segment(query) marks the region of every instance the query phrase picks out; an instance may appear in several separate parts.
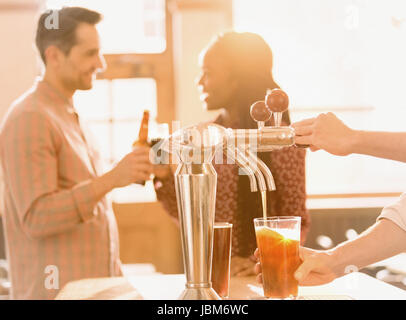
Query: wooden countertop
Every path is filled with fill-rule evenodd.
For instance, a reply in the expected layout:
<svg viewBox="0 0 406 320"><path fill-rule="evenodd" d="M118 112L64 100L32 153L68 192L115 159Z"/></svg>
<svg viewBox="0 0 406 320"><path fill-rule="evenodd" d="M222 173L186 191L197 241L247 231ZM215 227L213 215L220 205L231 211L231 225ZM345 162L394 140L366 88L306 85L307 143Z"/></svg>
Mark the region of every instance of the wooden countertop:
<svg viewBox="0 0 406 320"><path fill-rule="evenodd" d="M56 297L57 300L143 300L176 300L184 289L185 283L185 278L183 274L168 275L158 274L146 275L124 277L85 279L71 282L64 286ZM341 299L347 297L365 300L382 300L389 299L406 300L406 291L393 286L362 273L355 272L337 279L326 285L310 287L299 287L299 296L306 297L321 296L327 299ZM262 287L256 283L255 277L233 277L230 283L230 299L235 300L262 299Z"/></svg>

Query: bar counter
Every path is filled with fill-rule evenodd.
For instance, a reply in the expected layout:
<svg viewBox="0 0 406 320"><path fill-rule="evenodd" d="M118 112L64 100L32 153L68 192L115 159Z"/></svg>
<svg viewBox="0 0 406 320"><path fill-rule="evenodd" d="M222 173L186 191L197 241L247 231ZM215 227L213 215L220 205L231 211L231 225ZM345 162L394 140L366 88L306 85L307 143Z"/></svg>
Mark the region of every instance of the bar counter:
<svg viewBox="0 0 406 320"><path fill-rule="evenodd" d="M59 300L171 300L175 300L179 297L185 286L185 276L181 274L166 275L162 274L146 275L109 278L102 278L86 279L70 282L63 287L55 299ZM299 298L328 300L332 299L336 300L345 299L368 300L406 300L406 291L374 278L363 273L354 272L341 277L326 285L307 287L299 287ZM230 289L230 300L242 300L263 299L262 294L262 287L255 281L255 277L235 277L231 278Z"/></svg>

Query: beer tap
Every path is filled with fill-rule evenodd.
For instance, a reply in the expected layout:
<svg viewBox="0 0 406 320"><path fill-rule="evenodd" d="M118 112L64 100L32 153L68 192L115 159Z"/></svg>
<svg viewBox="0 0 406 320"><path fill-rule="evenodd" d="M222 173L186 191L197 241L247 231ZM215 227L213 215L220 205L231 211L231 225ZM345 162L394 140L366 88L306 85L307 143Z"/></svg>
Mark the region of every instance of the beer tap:
<svg viewBox="0 0 406 320"><path fill-rule="evenodd" d="M249 179L251 191L260 191L263 196L263 207L266 212L266 190L275 190L275 183L271 172L264 162L256 156L256 152L270 151L284 147L294 145L294 130L290 127L281 125L282 114L286 109L288 105L287 95L281 90L274 89L268 93L264 101L257 102L252 105L250 111L251 116L258 124L258 129L228 129L215 124L206 124L191 126L181 129L174 133L161 144L160 148L167 152L177 154L180 161L175 174L175 186L179 217L186 281L185 288L179 299L196 299L200 300L221 299L211 287L211 269L215 207L217 182L217 175L212 164L216 151L226 151L228 156L246 173ZM275 126L264 125L274 114Z"/></svg>

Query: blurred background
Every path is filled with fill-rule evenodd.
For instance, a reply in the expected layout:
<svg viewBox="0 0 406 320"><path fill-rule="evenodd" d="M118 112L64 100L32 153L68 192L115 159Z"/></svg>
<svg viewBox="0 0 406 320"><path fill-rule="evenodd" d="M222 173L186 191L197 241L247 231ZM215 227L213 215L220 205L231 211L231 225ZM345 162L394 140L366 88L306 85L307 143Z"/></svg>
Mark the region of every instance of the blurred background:
<svg viewBox="0 0 406 320"><path fill-rule="evenodd" d="M273 50L274 58L274 78L290 97L291 118L295 121L325 112L332 111L353 128L373 130L405 131L406 97L404 90L406 83L406 1L400 0L253 0L0 0L0 39L3 47L0 53L0 119L4 115L12 101L29 88L43 70L33 43L36 24L40 12L68 5L77 5L97 10L105 16L99 27L104 54L108 67L98 78L92 90L79 92L75 96L75 105L98 139L99 147L106 161L112 164L130 151L132 142L136 139L144 108L151 111L150 135L159 134L161 124L178 120L182 126L213 118L217 115L202 108L195 80L199 74L198 54L218 32L230 30L255 32L263 36ZM405 189L406 165L397 162L354 155L346 157L335 157L320 151L307 154L306 175L308 198L307 206L312 216L312 225L307 245L316 248L326 248L352 237L373 223L383 206L389 204ZM121 253L123 262L129 265L143 263L162 273L182 273L182 262L179 229L157 201L151 181L144 186L132 186L116 190L111 195L120 230ZM0 244L0 259L7 256Z"/></svg>

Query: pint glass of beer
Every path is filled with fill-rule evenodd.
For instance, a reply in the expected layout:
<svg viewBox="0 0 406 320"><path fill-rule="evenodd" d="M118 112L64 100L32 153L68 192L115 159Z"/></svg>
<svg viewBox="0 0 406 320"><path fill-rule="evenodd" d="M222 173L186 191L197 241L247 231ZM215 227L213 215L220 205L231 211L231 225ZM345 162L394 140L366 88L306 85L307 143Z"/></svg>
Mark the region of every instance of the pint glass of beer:
<svg viewBox="0 0 406 320"><path fill-rule="evenodd" d="M254 222L257 244L259 250L262 273L264 295L266 298L283 299L291 299L297 297L298 291L298 282L294 277L294 273L301 263L299 256L300 233L301 227L301 218L294 216L280 216L278 217L256 218Z"/></svg>
<svg viewBox="0 0 406 320"><path fill-rule="evenodd" d="M212 273L211 277L213 289L217 292L220 297L225 298L229 296L230 268L231 250L231 246L232 224L224 222L216 222L214 225L213 245L212 268Z"/></svg>

